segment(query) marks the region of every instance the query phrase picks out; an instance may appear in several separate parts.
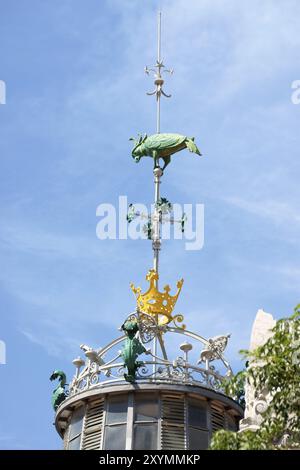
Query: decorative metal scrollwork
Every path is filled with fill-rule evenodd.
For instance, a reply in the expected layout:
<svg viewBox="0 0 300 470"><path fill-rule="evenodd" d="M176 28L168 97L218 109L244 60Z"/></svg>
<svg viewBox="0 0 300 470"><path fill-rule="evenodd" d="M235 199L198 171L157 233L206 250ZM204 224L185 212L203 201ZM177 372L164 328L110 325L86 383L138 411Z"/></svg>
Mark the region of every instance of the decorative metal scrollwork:
<svg viewBox="0 0 300 470"><path fill-rule="evenodd" d="M185 325L181 324L183 320L183 316L179 314L173 317L173 324L160 324L154 316L137 310L129 315L125 320L137 322L138 326L136 337L141 343L151 345L148 349L144 348L144 352L140 356L139 366L136 371L136 381L146 381L164 383L176 383L200 385L223 392L223 377L231 375L231 368L223 356L228 341L229 335L218 336L207 340L193 332L185 330ZM121 336L103 348L95 351L88 347L84 348L87 358L85 363L82 359L81 371L78 370L69 387L70 396L86 390L90 387L101 387L111 383L123 383L126 370L123 364L122 347L126 338ZM168 338L172 337L173 333L179 333L179 337L182 335L190 340L179 344L184 356L178 355L169 358L169 354L173 347L169 348ZM195 365L189 356L192 350L200 346L200 360ZM216 359L218 366L223 364L225 370L222 374L217 371L214 365ZM259 409L262 403L257 403ZM76 364L80 363L77 359Z"/></svg>
<svg viewBox="0 0 300 470"><path fill-rule="evenodd" d="M174 325L178 328L186 329L186 325L184 324L180 325L177 323L182 323L184 319L183 315L182 314L178 314L174 316L173 315L173 319Z"/></svg>
<svg viewBox="0 0 300 470"><path fill-rule="evenodd" d="M155 318L150 315L143 313L138 314L138 319L139 331L141 339L144 344L149 342L152 341L157 334L158 330L158 325L155 319Z"/></svg>
<svg viewBox="0 0 300 470"><path fill-rule="evenodd" d="M215 360L220 359L227 345L230 335L221 335L216 337L208 339L208 347L202 350L200 356L200 358L198 362L199 363L203 361L211 361Z"/></svg>

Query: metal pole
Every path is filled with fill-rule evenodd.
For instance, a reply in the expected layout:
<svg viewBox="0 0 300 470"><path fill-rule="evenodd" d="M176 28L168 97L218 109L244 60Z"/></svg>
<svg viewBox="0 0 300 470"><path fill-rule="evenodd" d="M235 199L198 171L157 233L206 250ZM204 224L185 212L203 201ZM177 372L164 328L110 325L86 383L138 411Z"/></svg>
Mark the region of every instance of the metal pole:
<svg viewBox="0 0 300 470"><path fill-rule="evenodd" d="M158 42L157 59L157 63L158 69L157 78L161 78L160 70L161 68L160 63L161 65L161 12L159 12L158 15ZM160 134L160 102L161 94L159 89L157 89L156 97L157 99L157 125L156 132Z"/></svg>
<svg viewBox="0 0 300 470"><path fill-rule="evenodd" d="M161 241L160 226L161 222L160 217L160 213L157 207L158 202L160 197L160 179L162 175L162 171L159 167L154 169L154 174L155 196L155 205L153 221L153 239L152 243L154 255L153 264L154 269L158 274L159 270L159 253L161 246ZM158 283L156 280L156 287L158 287Z"/></svg>
<svg viewBox="0 0 300 470"><path fill-rule="evenodd" d="M160 134L161 118L160 100L162 95L168 98L172 96L165 93L163 89L164 81L162 77L162 72L166 72L173 73L173 71L165 68L161 56L161 13L159 10L158 15L157 46L157 57L156 64L150 68L145 67L145 71L149 76L150 72L154 72L155 82L154 80L155 87L154 91L147 93L147 95L156 97L157 106L156 127L156 133ZM159 252L161 248L161 215L157 207L160 197L160 180L163 174L161 167L155 167L154 172L155 200L155 207L152 222L152 238L153 260L153 267L156 272L159 273ZM155 337L153 341L153 354L156 355L157 351L157 338ZM156 373L156 367L155 360L154 358L153 372ZM156 280L155 285L158 290L158 283ZM158 320L158 315L156 315L156 319Z"/></svg>
<svg viewBox="0 0 300 470"><path fill-rule="evenodd" d="M153 241L152 243L154 256L153 265L154 270L158 273L159 271L159 252L161 247L160 230L160 214L157 208L157 204L159 200L160 196L160 179L163 173L160 167L154 169L155 202L154 218L153 229ZM158 71L157 76L160 77L161 51L161 13L159 10L158 15L158 38L157 59ZM159 85L155 85L157 86L156 98L157 98L157 125L156 132L160 134L160 100L161 94L159 89ZM156 280L156 286L158 289L158 283Z"/></svg>
<svg viewBox="0 0 300 470"><path fill-rule="evenodd" d="M156 130L159 135L160 132L160 95L157 95L157 117Z"/></svg>
<svg viewBox="0 0 300 470"><path fill-rule="evenodd" d="M154 218L153 235L153 240L152 242L154 258L153 261L153 267L156 272L159 273L159 253L161 245L160 234L160 216L159 212L157 208L157 204L159 200L160 194L160 179L163 173L160 168L155 168L154 171L155 200ZM157 57L157 61L158 67L161 60L161 11L158 14L158 42ZM158 89L156 95L157 101L157 115L156 132L160 134L160 99L161 95ZM153 353L155 357L157 354L157 336L154 336L153 347ZM153 372L155 375L156 371L156 359L154 356ZM158 68L158 75L160 75L160 66ZM158 290L158 281L156 281L156 287ZM158 322L158 315L156 315L156 322Z"/></svg>
<svg viewBox="0 0 300 470"><path fill-rule="evenodd" d="M158 14L158 57L158 62L160 62L161 58L161 11L159 11Z"/></svg>

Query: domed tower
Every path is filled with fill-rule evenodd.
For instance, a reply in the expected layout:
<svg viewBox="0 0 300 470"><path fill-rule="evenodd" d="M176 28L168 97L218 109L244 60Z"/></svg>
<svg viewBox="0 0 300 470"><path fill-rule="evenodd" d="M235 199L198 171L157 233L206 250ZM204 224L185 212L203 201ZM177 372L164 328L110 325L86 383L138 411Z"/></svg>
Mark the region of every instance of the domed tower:
<svg viewBox="0 0 300 470"><path fill-rule="evenodd" d="M136 300L135 310L120 320L121 325L117 337L101 348L93 348L86 345L80 346L85 358L74 358L75 374L66 391L65 374L61 371L55 371L50 379L59 379L59 386L54 390L52 401L56 412L55 423L57 431L63 440L65 449L106 450L118 449L169 450L192 449L196 450L207 449L213 432L219 429L238 430L238 423L244 412L239 404L223 393L223 379L233 374L224 353L230 335L222 335L207 339L185 326L183 315L174 313L177 300L183 285L183 278L177 282L177 291L172 294L169 284L159 290L159 254L161 247L161 224L165 222L177 224L184 230L184 216L176 221L172 215L172 204L165 198L160 197L160 184L164 169L171 159L171 155L186 148L195 153L200 154L194 140L177 134L160 134L160 96L170 97L163 90L162 72L166 70L161 59L160 44L161 15L159 13L158 32L158 57L154 68L146 69L146 73L155 72L155 90L148 95L155 95L157 103L157 134L140 138L135 144L132 155L138 161L144 156L152 157L154 162L155 201L154 210L145 226L148 236L152 241L154 257L153 268L148 271L146 279L149 285L145 292L131 284ZM127 218L128 222L143 215L130 204ZM161 158L164 162L164 168L159 167Z"/></svg>

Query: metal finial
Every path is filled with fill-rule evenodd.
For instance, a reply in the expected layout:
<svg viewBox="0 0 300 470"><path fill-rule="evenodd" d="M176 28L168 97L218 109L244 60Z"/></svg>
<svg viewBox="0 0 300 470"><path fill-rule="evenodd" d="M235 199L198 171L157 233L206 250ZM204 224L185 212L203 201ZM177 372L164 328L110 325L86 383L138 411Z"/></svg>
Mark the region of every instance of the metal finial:
<svg viewBox="0 0 300 470"><path fill-rule="evenodd" d="M167 95L163 89L164 81L162 77L162 73L166 72L172 74L174 69L166 69L161 56L161 12L158 13L158 42L157 57L156 64L149 68L147 65L144 70L147 75L150 75L150 72L153 72L155 80L154 79L155 88L152 92L148 92L147 95L150 96L155 95L157 103L157 127L156 129L157 133L160 133L160 102L161 94L167 98L171 98L171 94Z"/></svg>

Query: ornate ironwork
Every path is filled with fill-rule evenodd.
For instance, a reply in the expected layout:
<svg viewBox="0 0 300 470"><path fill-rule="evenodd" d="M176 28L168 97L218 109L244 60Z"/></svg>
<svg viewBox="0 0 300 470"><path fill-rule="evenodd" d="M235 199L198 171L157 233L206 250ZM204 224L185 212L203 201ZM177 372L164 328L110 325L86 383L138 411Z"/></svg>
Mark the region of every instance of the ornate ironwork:
<svg viewBox="0 0 300 470"><path fill-rule="evenodd" d="M126 317L125 322L130 321L137 322L138 327L135 338L144 346L145 352L139 356L139 366L133 379L137 382L190 384L202 386L222 392L223 388L223 378L232 374L231 367L223 355L230 335L206 339L196 333L187 330L175 323L176 318L178 323L183 320L180 315L175 316L173 325L160 325L158 319L144 312L136 311ZM103 348L94 350L86 345L83 349L87 358L82 369L78 372L78 363L82 364L83 360L76 359L77 366L75 375L69 386L69 397L84 391L95 388L101 388L111 384L119 384L125 381L126 368L122 356L122 347L127 339L125 335L116 339ZM179 354L169 356L169 352L174 350L174 341L176 334L179 341L179 351L184 352L183 356ZM218 371L216 366L221 367L222 371ZM183 343L181 334L186 339ZM160 352L155 348L160 345ZM200 360L196 361L200 354ZM89 357L95 358L92 361Z"/></svg>
<svg viewBox="0 0 300 470"><path fill-rule="evenodd" d="M199 363L205 361L212 361L220 358L227 345L230 335L221 335L209 339L208 342L209 343L207 348L203 349L200 355Z"/></svg>

